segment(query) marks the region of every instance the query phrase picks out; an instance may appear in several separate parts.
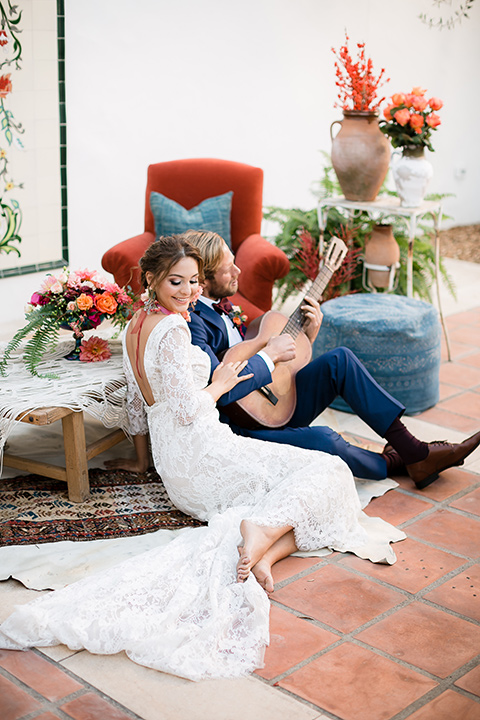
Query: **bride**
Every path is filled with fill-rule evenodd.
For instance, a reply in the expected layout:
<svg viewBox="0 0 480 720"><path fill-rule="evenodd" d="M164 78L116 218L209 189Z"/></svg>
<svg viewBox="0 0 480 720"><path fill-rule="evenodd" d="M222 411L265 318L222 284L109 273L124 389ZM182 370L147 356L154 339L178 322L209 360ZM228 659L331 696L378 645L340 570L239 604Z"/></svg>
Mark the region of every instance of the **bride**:
<svg viewBox="0 0 480 720"><path fill-rule="evenodd" d="M140 261L143 282L150 298L131 320L124 337L124 366L128 384L128 408L132 435L138 435L145 449L149 432L155 466L174 505L189 515L208 522L208 526L187 530L171 542L19 607L0 627L0 647L14 649L63 643L75 650L84 648L93 653L111 654L123 651L137 663L194 680L245 675L261 665L268 640L269 592L273 591L271 564L299 549L306 551L328 546L343 551L364 545L368 537L359 523L360 506L352 474L341 458L319 452L237 436L219 419L215 400L251 375L240 375L245 363L219 364L209 385L210 359L200 348L191 344L187 320L189 304L198 297L202 266L200 254L183 236L172 236L153 243Z"/></svg>

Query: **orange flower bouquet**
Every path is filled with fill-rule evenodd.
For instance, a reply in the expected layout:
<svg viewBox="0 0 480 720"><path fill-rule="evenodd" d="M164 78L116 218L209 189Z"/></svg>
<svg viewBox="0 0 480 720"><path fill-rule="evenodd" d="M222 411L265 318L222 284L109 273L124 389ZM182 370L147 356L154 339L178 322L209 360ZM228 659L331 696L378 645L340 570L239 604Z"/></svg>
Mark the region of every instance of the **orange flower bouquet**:
<svg viewBox="0 0 480 720"><path fill-rule="evenodd" d="M426 91L420 87L414 87L410 93L397 93L391 96L391 102L384 110L384 120L380 120L380 128L385 135L390 138L392 146L396 148L422 149L426 147L432 152L431 133L440 126L441 120L436 111L442 109L443 101L436 97L426 98Z"/></svg>
<svg viewBox="0 0 480 720"><path fill-rule="evenodd" d="M108 358L110 354L105 342L99 338L91 338L88 342L83 340L83 331L96 328L104 320L108 318L113 325L122 330L133 312L134 297L131 292L104 278L95 271L84 270L72 271L65 268L57 277L50 274L42 281L39 291L34 292L26 308L27 324L16 333L5 349L0 365L0 374L4 375L7 361L23 340L31 334L25 345L24 354L24 362L32 375L38 375L37 366L46 352L54 349L58 341L60 328L72 330L76 341L76 348L66 358L72 360L95 361Z"/></svg>

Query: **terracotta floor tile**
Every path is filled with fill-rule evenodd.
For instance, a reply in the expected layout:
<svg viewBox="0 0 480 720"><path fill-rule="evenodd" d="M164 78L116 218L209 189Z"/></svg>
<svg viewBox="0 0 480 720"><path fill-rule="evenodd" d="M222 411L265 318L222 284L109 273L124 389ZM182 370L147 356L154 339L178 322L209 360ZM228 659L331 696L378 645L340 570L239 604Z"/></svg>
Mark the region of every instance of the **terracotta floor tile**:
<svg viewBox="0 0 480 720"><path fill-rule="evenodd" d="M457 361L463 365L466 365L480 368L480 353L476 353L463 357L461 360Z"/></svg>
<svg viewBox="0 0 480 720"><path fill-rule="evenodd" d="M422 490L417 490L412 480L408 477L395 477L401 488L407 490L416 494L424 500L433 500L440 502L449 498L472 485L477 484L479 480L479 475L459 468L450 468L440 474L439 478L429 486Z"/></svg>
<svg viewBox="0 0 480 720"><path fill-rule="evenodd" d="M475 308L473 309L464 311L451 315L446 318L447 326L454 327L459 324L472 325L480 325L480 308Z"/></svg>
<svg viewBox="0 0 480 720"><path fill-rule="evenodd" d="M446 363L441 365L439 373L440 382L445 383L467 389L469 389L480 384L480 368L471 367L466 365L455 362L451 363Z"/></svg>
<svg viewBox="0 0 480 720"><path fill-rule="evenodd" d="M70 677L57 666L31 651L18 651L0 650L0 665L17 678L49 700L57 701L84 687Z"/></svg>
<svg viewBox="0 0 480 720"><path fill-rule="evenodd" d="M61 710L76 720L114 720L131 720L131 716L118 709L99 696L93 693L87 693L61 706Z"/></svg>
<svg viewBox="0 0 480 720"><path fill-rule="evenodd" d="M480 566L476 565L471 567L455 576L433 590L427 593L424 597L431 601L454 611L469 618L480 621Z"/></svg>
<svg viewBox="0 0 480 720"><path fill-rule="evenodd" d="M409 536L432 543L448 550L470 557L475 558L480 556L480 520L468 518L444 509L439 509L429 516L419 520L408 526L407 531Z"/></svg>
<svg viewBox="0 0 480 720"><path fill-rule="evenodd" d="M462 414L452 412L438 405L416 416L417 418L426 422L438 425L445 428L450 428L464 433L467 437L478 430L478 420L470 417L466 417ZM450 402L448 400L444 402Z"/></svg>
<svg viewBox="0 0 480 720"><path fill-rule="evenodd" d="M410 669L399 666L390 660L351 643L344 643L304 666L279 682L279 686L286 689L344 720L387 720L435 687L436 683L430 679Z"/></svg>
<svg viewBox="0 0 480 720"><path fill-rule="evenodd" d="M266 651L265 658L265 667L255 672L265 679L271 679L318 652L339 639L337 635L317 627L310 622L301 619L290 613L272 605L270 613L270 644Z"/></svg>
<svg viewBox="0 0 480 720"><path fill-rule="evenodd" d="M362 572L370 576L412 593L416 593L463 564L463 560L443 551L432 548L410 538L393 545L397 556L397 562L391 566L371 563L367 563L356 556L347 556L340 561L342 565Z"/></svg>
<svg viewBox="0 0 480 720"><path fill-rule="evenodd" d="M480 420L480 394L469 391L457 396L443 401L437 405L438 408L470 418ZM477 423L477 430L478 428L478 421Z"/></svg>
<svg viewBox="0 0 480 720"><path fill-rule="evenodd" d="M59 720L59 715L53 713L49 711L50 712L42 713L41 715L35 716L35 720Z"/></svg>
<svg viewBox="0 0 480 720"><path fill-rule="evenodd" d="M2 676L0 676L0 718L3 720L17 720L30 713L41 708L40 703L31 697L24 691Z"/></svg>
<svg viewBox="0 0 480 720"><path fill-rule="evenodd" d="M322 558L316 557L303 558L290 556L290 557L284 559L274 565L272 571L274 583L279 583L321 562Z"/></svg>
<svg viewBox="0 0 480 720"><path fill-rule="evenodd" d="M471 622L453 616L443 611L415 601L410 605L401 609L358 634L356 638L393 656L443 678L476 656L480 645L480 627ZM448 648L448 652L439 652L439 648Z"/></svg>
<svg viewBox="0 0 480 720"><path fill-rule="evenodd" d="M275 593L275 600L322 622L342 632L349 632L382 613L392 608L404 599L403 595L391 589L383 587L373 581L359 577L341 567L328 565L292 583Z"/></svg>
<svg viewBox="0 0 480 720"><path fill-rule="evenodd" d="M366 514L373 517L377 516L397 526L417 516L432 507L432 504L427 502L422 499L393 490L380 497L374 498L370 503L365 510ZM409 483L413 482L409 479Z"/></svg>
<svg viewBox="0 0 480 720"><path fill-rule="evenodd" d="M466 495L450 503L450 506L476 515L480 516L480 488L477 489Z"/></svg>
<svg viewBox="0 0 480 720"><path fill-rule="evenodd" d="M451 690L448 690L409 716L409 720L479 720L480 716L480 704L473 700Z"/></svg>
<svg viewBox="0 0 480 720"><path fill-rule="evenodd" d="M449 336L450 347L452 360L455 362L458 362L465 357L475 352L478 348L474 345L470 345L462 343L453 342ZM448 361L448 355L445 341L442 334L441 351L441 359L442 363Z"/></svg>
<svg viewBox="0 0 480 720"><path fill-rule="evenodd" d="M480 327L473 325L457 325L450 330L449 331L449 339L454 342L471 345L480 345Z"/></svg>
<svg viewBox="0 0 480 720"><path fill-rule="evenodd" d="M479 665L464 675L455 682L455 685L467 691L480 697L480 665Z"/></svg>
<svg viewBox="0 0 480 720"><path fill-rule="evenodd" d="M448 384L440 381L439 388L439 401L441 401L456 395L460 392L463 392L463 389L453 384Z"/></svg>

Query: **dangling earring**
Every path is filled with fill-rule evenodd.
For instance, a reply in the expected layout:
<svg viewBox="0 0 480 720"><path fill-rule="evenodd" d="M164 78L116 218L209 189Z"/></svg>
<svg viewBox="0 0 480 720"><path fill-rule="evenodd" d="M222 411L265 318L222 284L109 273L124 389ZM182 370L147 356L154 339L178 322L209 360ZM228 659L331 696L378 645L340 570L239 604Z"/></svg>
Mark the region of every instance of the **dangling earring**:
<svg viewBox="0 0 480 720"><path fill-rule="evenodd" d="M147 297L144 302L144 309L147 314L154 312L158 312L158 307L159 305L156 296L155 292L149 285L146 292Z"/></svg>

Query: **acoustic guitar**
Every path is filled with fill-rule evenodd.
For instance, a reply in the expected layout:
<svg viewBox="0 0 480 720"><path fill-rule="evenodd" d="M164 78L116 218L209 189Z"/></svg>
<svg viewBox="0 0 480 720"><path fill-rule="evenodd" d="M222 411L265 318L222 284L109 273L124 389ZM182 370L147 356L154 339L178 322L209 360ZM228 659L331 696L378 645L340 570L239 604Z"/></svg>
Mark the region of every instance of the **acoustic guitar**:
<svg viewBox="0 0 480 720"><path fill-rule="evenodd" d="M272 382L268 385L255 390L243 398L222 408L232 421L240 426L252 429L260 427L274 428L283 427L291 418L296 408L296 398L295 375L311 360L312 346L307 336L302 330L307 321L300 307L305 303L303 299L288 320L281 312L269 311L249 325L244 341L227 350L223 358L223 362L234 362L247 360L264 348L271 337L287 333L294 338L296 346L296 356L293 360L277 364L272 374ZM323 266L306 295L316 300L320 299L333 274L341 265L347 253L347 247L340 238L333 237L329 244Z"/></svg>

